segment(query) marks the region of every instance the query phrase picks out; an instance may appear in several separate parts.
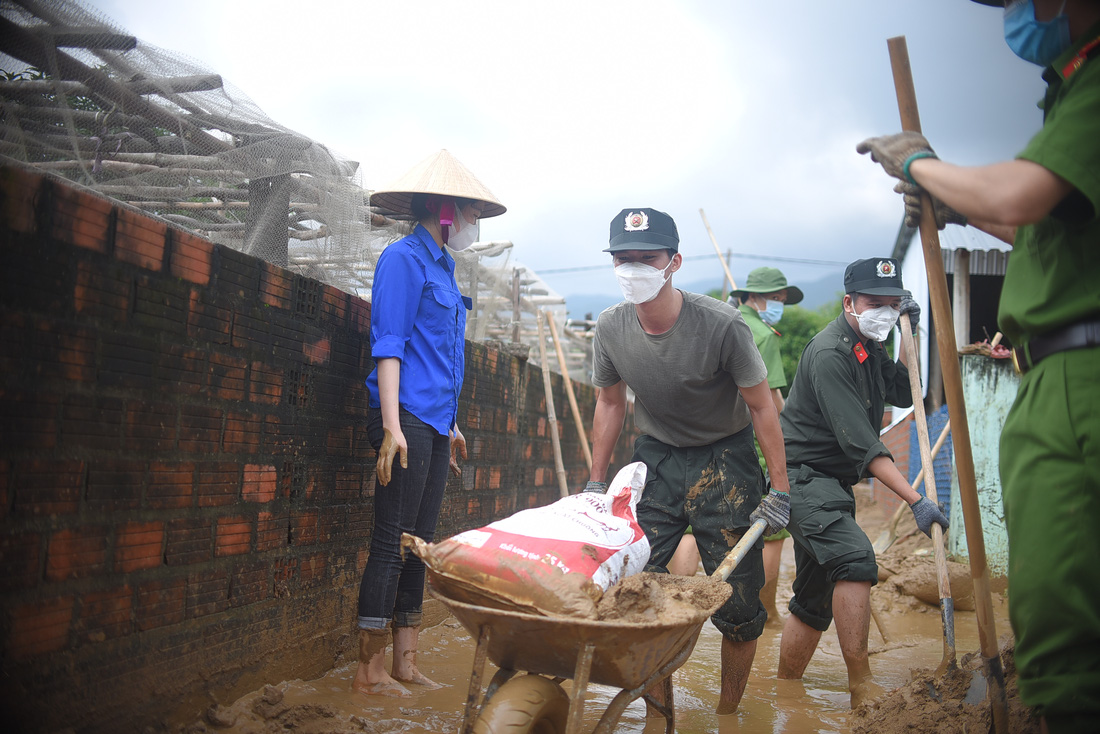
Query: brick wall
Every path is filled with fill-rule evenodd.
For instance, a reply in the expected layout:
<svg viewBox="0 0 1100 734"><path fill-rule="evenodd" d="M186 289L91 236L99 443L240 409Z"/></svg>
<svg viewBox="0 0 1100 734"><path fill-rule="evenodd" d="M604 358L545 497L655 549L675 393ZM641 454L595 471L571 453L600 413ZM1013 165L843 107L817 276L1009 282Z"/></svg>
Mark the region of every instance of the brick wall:
<svg viewBox="0 0 1100 734"><path fill-rule="evenodd" d="M269 681L321 675L342 653L351 653L357 588L369 545L374 458L363 428L368 402L363 380L373 366L369 350L369 304L336 289L220 246L59 180L12 166L0 168L0 257L0 641L5 719L19 731L138 731L180 711L193 717L214 699L226 701ZM470 453L461 478L451 478L437 538L558 498L541 374L533 365L480 344L467 343L467 372L459 410ZM553 375L558 427L571 488L588 477L560 376ZM576 385L577 398L588 426L595 399L592 387ZM626 461L631 434L625 431L615 460Z"/></svg>
<svg viewBox="0 0 1100 734"><path fill-rule="evenodd" d="M895 464L902 476L909 476L910 452L910 436L914 422L913 414L911 411L907 416L881 435L881 439L894 458ZM878 481L871 479L872 491L875 501L881 504L886 517L889 518L903 502L894 492Z"/></svg>

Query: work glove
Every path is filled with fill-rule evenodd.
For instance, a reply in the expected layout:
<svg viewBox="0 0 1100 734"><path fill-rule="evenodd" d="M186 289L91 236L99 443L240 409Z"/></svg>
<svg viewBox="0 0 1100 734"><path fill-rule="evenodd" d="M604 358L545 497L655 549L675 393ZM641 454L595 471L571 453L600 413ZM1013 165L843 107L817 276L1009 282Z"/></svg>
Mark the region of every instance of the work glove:
<svg viewBox="0 0 1100 734"><path fill-rule="evenodd" d="M923 497L916 502L910 505L915 520L918 527L926 536L931 537L931 527L933 523L938 523L945 532L949 526L948 520L937 506L925 497Z"/></svg>
<svg viewBox="0 0 1100 734"><path fill-rule="evenodd" d="M395 455L400 454L400 464L403 469L408 469L407 444L402 432L399 439L388 429L384 429L384 437L378 453L376 465L376 478L383 487L389 484L392 474L392 465Z"/></svg>
<svg viewBox="0 0 1100 734"><path fill-rule="evenodd" d="M583 491L585 493L594 493L605 494L608 486L606 482L594 481L588 481Z"/></svg>
<svg viewBox="0 0 1100 734"><path fill-rule="evenodd" d="M880 163L888 174L905 182L916 184L909 172L909 166L913 160L937 157L924 136L919 133L911 131L906 131L893 135L869 138L857 144L857 152L861 154L870 153L873 161Z"/></svg>
<svg viewBox="0 0 1100 734"><path fill-rule="evenodd" d="M899 308L900 313L898 323L900 329L900 314L909 314L911 333L916 336L918 329L918 324L920 319L921 311L920 307L914 299L910 296L903 296Z"/></svg>
<svg viewBox="0 0 1100 734"><path fill-rule="evenodd" d="M915 229L919 227L921 212L922 197L923 189L917 185L904 182L900 182L893 188L896 193L902 194L905 210L904 222L906 226ZM937 198L929 195L933 204L933 208L937 229L942 230L949 224L956 224L962 226L967 226L968 220L966 216L960 213Z"/></svg>
<svg viewBox="0 0 1100 734"><path fill-rule="evenodd" d="M786 528L790 517L790 498L788 493L771 489L750 516L750 524L759 519L765 519L767 526L764 532L764 536L773 535Z"/></svg>

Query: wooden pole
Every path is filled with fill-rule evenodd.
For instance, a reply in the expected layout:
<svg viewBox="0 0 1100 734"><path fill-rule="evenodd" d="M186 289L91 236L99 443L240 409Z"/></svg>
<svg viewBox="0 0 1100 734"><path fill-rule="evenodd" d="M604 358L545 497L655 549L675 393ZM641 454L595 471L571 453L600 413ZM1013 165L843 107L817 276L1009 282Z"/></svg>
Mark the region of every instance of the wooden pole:
<svg viewBox="0 0 1100 734"><path fill-rule="evenodd" d="M970 251L963 249L954 251L954 275L953 282L954 326L956 344L970 344L970 295L971 291L970 272Z"/></svg>
<svg viewBox="0 0 1100 734"><path fill-rule="evenodd" d="M932 204L927 194L922 194L920 232L931 298L936 337L952 429L952 436L977 613L980 644L988 686L987 690L996 734L1007 734L1008 722L1003 670L998 648L989 577L977 492L974 466L956 343L951 326L953 322L941 252ZM899 36L887 40L902 127L905 131L921 131L920 121L905 37Z"/></svg>
<svg viewBox="0 0 1100 734"><path fill-rule="evenodd" d="M582 419L576 399L564 354L553 317L551 311L546 311L545 315L553 341L566 389L568 399L580 441L587 467L590 471L592 467L592 457Z"/></svg>
<svg viewBox="0 0 1100 734"><path fill-rule="evenodd" d="M548 427L551 437L555 462L555 466L561 497L567 497L569 493L558 434L557 421L553 397L552 388L545 343L545 335L541 313L536 313L537 329L545 398L547 405Z"/></svg>
<svg viewBox="0 0 1100 734"><path fill-rule="evenodd" d="M901 338L908 359L910 384L913 399L914 419L917 430L926 497L934 504L938 504L938 499L931 446L920 381L917 348L912 334L909 313L903 313L900 320ZM933 522L931 532L940 601L944 643L944 657L937 671L941 673L957 669L953 599L951 591L942 526Z"/></svg>
<svg viewBox="0 0 1100 734"><path fill-rule="evenodd" d="M739 290L734 279L720 249L715 236L706 217L704 210L700 208L700 214L703 220L706 229L721 263L731 291Z"/></svg>

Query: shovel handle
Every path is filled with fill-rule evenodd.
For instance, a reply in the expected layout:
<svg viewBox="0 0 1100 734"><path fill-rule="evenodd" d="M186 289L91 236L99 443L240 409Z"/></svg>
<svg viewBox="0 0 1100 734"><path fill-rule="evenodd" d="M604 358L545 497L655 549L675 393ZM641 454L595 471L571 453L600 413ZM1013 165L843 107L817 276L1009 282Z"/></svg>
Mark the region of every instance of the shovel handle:
<svg viewBox="0 0 1100 734"><path fill-rule="evenodd" d="M751 546L762 536L767 524L764 519L757 519L731 550L722 562L710 576L724 582L744 558Z"/></svg>

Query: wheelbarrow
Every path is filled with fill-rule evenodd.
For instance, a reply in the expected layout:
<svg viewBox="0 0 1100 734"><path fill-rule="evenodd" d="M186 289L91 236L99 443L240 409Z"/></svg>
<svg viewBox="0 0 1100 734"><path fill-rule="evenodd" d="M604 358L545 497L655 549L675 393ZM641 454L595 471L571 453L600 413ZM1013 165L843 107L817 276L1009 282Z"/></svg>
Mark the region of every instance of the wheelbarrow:
<svg viewBox="0 0 1100 734"><path fill-rule="evenodd" d="M527 734L580 734L588 684L593 683L621 689L614 697L593 730L594 734L610 734L628 705L641 696L666 719L666 734L674 733L674 705L671 674L690 657L704 623L733 593L728 584L720 598L710 594L711 606L697 609L687 618L650 622L604 621L546 616L480 606L448 598L429 585L429 594L443 602L466 629L477 640L461 734ZM709 579L724 581L763 532L765 522L756 521ZM670 592L701 579L658 574L644 574ZM499 667L482 696L481 687L487 657ZM659 683L662 687L664 704L645 693ZM568 695L560 684L570 677L574 683Z"/></svg>

